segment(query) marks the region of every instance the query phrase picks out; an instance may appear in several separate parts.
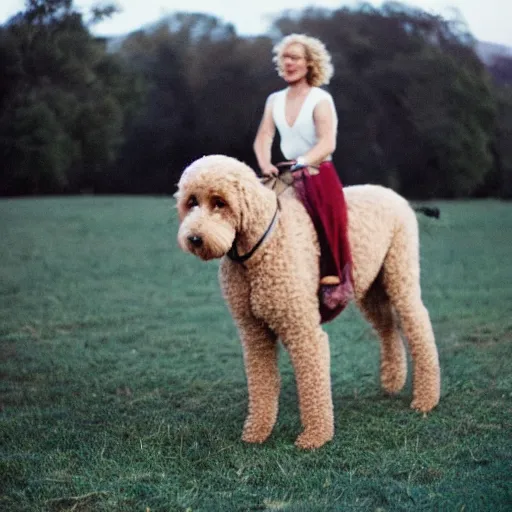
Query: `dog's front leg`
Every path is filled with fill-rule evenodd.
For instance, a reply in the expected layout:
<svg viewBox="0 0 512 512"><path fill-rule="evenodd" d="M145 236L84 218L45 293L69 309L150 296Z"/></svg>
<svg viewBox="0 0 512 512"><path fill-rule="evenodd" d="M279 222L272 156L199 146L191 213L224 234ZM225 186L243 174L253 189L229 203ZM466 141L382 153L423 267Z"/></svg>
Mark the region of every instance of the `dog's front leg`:
<svg viewBox="0 0 512 512"><path fill-rule="evenodd" d="M280 382L277 360L277 342L275 334L265 325L253 318L245 318L239 322L239 326L243 348L245 369L248 387L248 414L245 421L242 439L247 442L262 443L269 437L277 419Z"/></svg>
<svg viewBox="0 0 512 512"><path fill-rule="evenodd" d="M277 361L277 337L264 322L255 318L251 311L250 298L251 290L247 276L242 266L236 265L224 260L220 270L220 282L223 293L239 331L243 350L248 389L248 414L245 421L242 439L247 442L260 443L267 439L272 430L277 418L280 383Z"/></svg>
<svg viewBox="0 0 512 512"><path fill-rule="evenodd" d="M334 423L330 376L330 354L327 334L319 327L311 329L301 329L294 333L288 333L285 339L285 343L290 355L291 361L295 372L301 419L304 430L298 437L295 444L299 447L305 449L313 449L318 448L333 438L334 432Z"/></svg>

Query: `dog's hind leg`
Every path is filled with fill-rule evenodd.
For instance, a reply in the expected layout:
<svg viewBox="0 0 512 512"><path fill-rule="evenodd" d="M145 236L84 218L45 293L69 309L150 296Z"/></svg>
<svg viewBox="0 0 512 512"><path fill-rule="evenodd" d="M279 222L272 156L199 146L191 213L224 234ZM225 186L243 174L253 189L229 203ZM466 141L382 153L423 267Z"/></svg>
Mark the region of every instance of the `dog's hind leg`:
<svg viewBox="0 0 512 512"><path fill-rule="evenodd" d="M407 375L407 361L405 348L400 333L398 320L389 298L382 285L382 277L380 274L358 305L365 316L375 329L380 339L380 373L381 385L386 392L394 394L399 392L404 386Z"/></svg>
<svg viewBox="0 0 512 512"><path fill-rule="evenodd" d="M429 314L422 301L420 282L418 227L412 212L412 217L407 219L396 232L385 260L383 270L383 284L392 304L398 313L403 332L409 344L414 366L413 383L413 400L410 407L423 412L429 411L438 404L440 396L440 372L438 354Z"/></svg>

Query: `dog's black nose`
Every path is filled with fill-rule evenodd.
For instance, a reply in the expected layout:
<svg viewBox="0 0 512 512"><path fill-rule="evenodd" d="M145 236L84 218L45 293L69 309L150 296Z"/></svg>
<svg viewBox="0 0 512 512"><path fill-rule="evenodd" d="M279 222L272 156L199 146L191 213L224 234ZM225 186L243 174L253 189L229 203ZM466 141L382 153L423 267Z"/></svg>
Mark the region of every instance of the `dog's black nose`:
<svg viewBox="0 0 512 512"><path fill-rule="evenodd" d="M195 247L199 247L202 245L203 241L202 237L195 235L189 235L187 238L190 243Z"/></svg>

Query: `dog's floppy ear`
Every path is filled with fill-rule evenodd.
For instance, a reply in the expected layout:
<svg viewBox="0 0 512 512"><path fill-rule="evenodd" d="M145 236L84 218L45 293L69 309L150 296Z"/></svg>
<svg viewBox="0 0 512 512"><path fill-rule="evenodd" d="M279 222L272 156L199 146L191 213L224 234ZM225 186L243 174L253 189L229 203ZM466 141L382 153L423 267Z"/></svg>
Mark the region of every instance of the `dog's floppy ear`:
<svg viewBox="0 0 512 512"><path fill-rule="evenodd" d="M239 224L238 231L247 231L253 221L252 217L253 213L253 207L251 207L251 200L254 201L254 187L253 183L242 178L237 181L238 209L239 207Z"/></svg>
<svg viewBox="0 0 512 512"><path fill-rule="evenodd" d="M178 189L173 195L174 200L175 198L175 207L178 211L178 217L181 223L186 214L185 204L184 203L185 197L184 193L183 188L178 188Z"/></svg>

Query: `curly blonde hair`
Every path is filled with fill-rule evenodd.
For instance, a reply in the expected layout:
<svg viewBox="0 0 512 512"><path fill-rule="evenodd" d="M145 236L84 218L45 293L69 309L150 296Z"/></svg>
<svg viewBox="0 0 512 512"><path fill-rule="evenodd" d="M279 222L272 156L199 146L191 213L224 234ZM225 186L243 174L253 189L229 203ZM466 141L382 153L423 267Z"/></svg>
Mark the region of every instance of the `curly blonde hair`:
<svg viewBox="0 0 512 512"><path fill-rule="evenodd" d="M304 47L309 69L307 76L308 83L313 87L317 87L328 84L334 73L334 69L331 60L331 56L324 45L319 39L301 34L289 34L273 47L273 61L276 65L279 76L283 77L284 73L282 56L286 48L291 44L298 43Z"/></svg>

